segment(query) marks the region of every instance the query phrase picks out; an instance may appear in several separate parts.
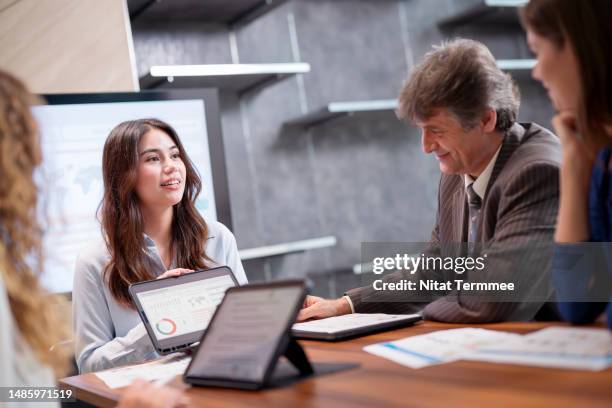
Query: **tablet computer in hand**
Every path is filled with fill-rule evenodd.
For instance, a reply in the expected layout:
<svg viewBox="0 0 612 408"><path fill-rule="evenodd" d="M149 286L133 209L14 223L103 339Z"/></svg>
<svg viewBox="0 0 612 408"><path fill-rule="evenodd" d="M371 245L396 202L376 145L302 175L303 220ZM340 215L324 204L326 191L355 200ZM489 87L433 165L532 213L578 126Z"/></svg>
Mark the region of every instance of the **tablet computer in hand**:
<svg viewBox="0 0 612 408"><path fill-rule="evenodd" d="M192 272L176 277L172 277L142 282L130 286L129 291L151 340L157 352L162 355L186 349L198 342L208 325L217 307L221 302L227 289L238 285L237 281L229 267L224 266L216 268Z"/></svg>

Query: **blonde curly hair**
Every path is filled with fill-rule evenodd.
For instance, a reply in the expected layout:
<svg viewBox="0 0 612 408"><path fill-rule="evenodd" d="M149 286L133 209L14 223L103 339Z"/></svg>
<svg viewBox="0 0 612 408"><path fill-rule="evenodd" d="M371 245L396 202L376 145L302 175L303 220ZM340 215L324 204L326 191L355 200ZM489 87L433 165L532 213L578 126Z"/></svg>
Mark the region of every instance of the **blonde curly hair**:
<svg viewBox="0 0 612 408"><path fill-rule="evenodd" d="M30 109L32 104L37 103L37 98L29 92L23 83L13 76L0 70L0 175L0 260L0 277L5 285L12 314L22 338L26 341L40 362L53 368L58 376L64 374L67 370L69 361L65 350L49 351L54 345L69 338L67 326L57 315L59 305L57 297L51 296L40 286L37 274L42 270L43 260L41 239L43 234L37 216L38 190L33 178L35 171L42 159L37 126Z"/></svg>

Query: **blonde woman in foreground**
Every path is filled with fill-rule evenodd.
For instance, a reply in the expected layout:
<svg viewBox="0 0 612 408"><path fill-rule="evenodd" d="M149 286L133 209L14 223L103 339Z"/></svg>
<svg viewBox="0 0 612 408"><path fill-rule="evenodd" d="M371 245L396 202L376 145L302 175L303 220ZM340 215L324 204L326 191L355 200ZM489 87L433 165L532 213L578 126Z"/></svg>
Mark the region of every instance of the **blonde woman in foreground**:
<svg viewBox="0 0 612 408"><path fill-rule="evenodd" d="M58 307L53 297L49 296L40 285L37 276L43 265L41 240L42 232L37 219L38 190L32 176L42 160L37 126L30 110L31 105L38 101L17 78L0 70L0 310L0 387L54 387L57 380L67 373L70 356L61 350L50 351L52 346L70 337L67 327L55 312ZM177 407L187 405L188 400L181 391L165 387L158 387L145 382L140 382L125 390L119 407ZM57 402L19 402L19 406L45 407L58 406Z"/></svg>

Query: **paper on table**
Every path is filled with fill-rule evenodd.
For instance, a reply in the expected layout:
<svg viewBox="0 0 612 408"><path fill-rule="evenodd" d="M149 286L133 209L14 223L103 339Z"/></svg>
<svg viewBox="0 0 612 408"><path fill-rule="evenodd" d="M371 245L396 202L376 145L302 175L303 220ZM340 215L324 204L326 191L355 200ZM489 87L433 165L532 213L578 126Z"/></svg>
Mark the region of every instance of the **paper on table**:
<svg viewBox="0 0 612 408"><path fill-rule="evenodd" d="M366 352L391 360L399 364L413 368L420 368L431 365L449 362L461 359L463 356L481 346L520 337L518 334L474 328L461 328L438 331L422 335L410 337L391 342L378 343L364 347Z"/></svg>
<svg viewBox="0 0 612 408"><path fill-rule="evenodd" d="M470 354L465 356L466 359L493 362L573 369L602 370L612 365L612 335L609 329L558 327L551 327L542 330L502 342L485 346Z"/></svg>
<svg viewBox="0 0 612 408"><path fill-rule="evenodd" d="M404 319L414 317L417 315L400 315L378 314L364 314L354 313L317 320L299 323L295 323L291 329L320 333L335 333L347 330Z"/></svg>
<svg viewBox="0 0 612 408"><path fill-rule="evenodd" d="M190 356L175 354L147 363L131 366L118 368L95 373L95 375L103 381L110 388L118 388L130 385L134 380L139 379L150 381L163 381L173 378L177 375L183 374L191 360Z"/></svg>

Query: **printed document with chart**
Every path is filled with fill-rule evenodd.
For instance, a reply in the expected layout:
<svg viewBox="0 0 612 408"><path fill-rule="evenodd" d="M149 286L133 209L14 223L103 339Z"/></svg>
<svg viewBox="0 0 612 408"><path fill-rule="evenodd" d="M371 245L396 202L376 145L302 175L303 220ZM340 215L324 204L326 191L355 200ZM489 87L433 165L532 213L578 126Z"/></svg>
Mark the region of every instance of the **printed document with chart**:
<svg viewBox="0 0 612 408"><path fill-rule="evenodd" d="M551 327L502 342L488 345L480 348L475 352L465 356L466 359L493 362L573 369L580 369L597 371L612 366L612 335L609 329L562 327Z"/></svg>

